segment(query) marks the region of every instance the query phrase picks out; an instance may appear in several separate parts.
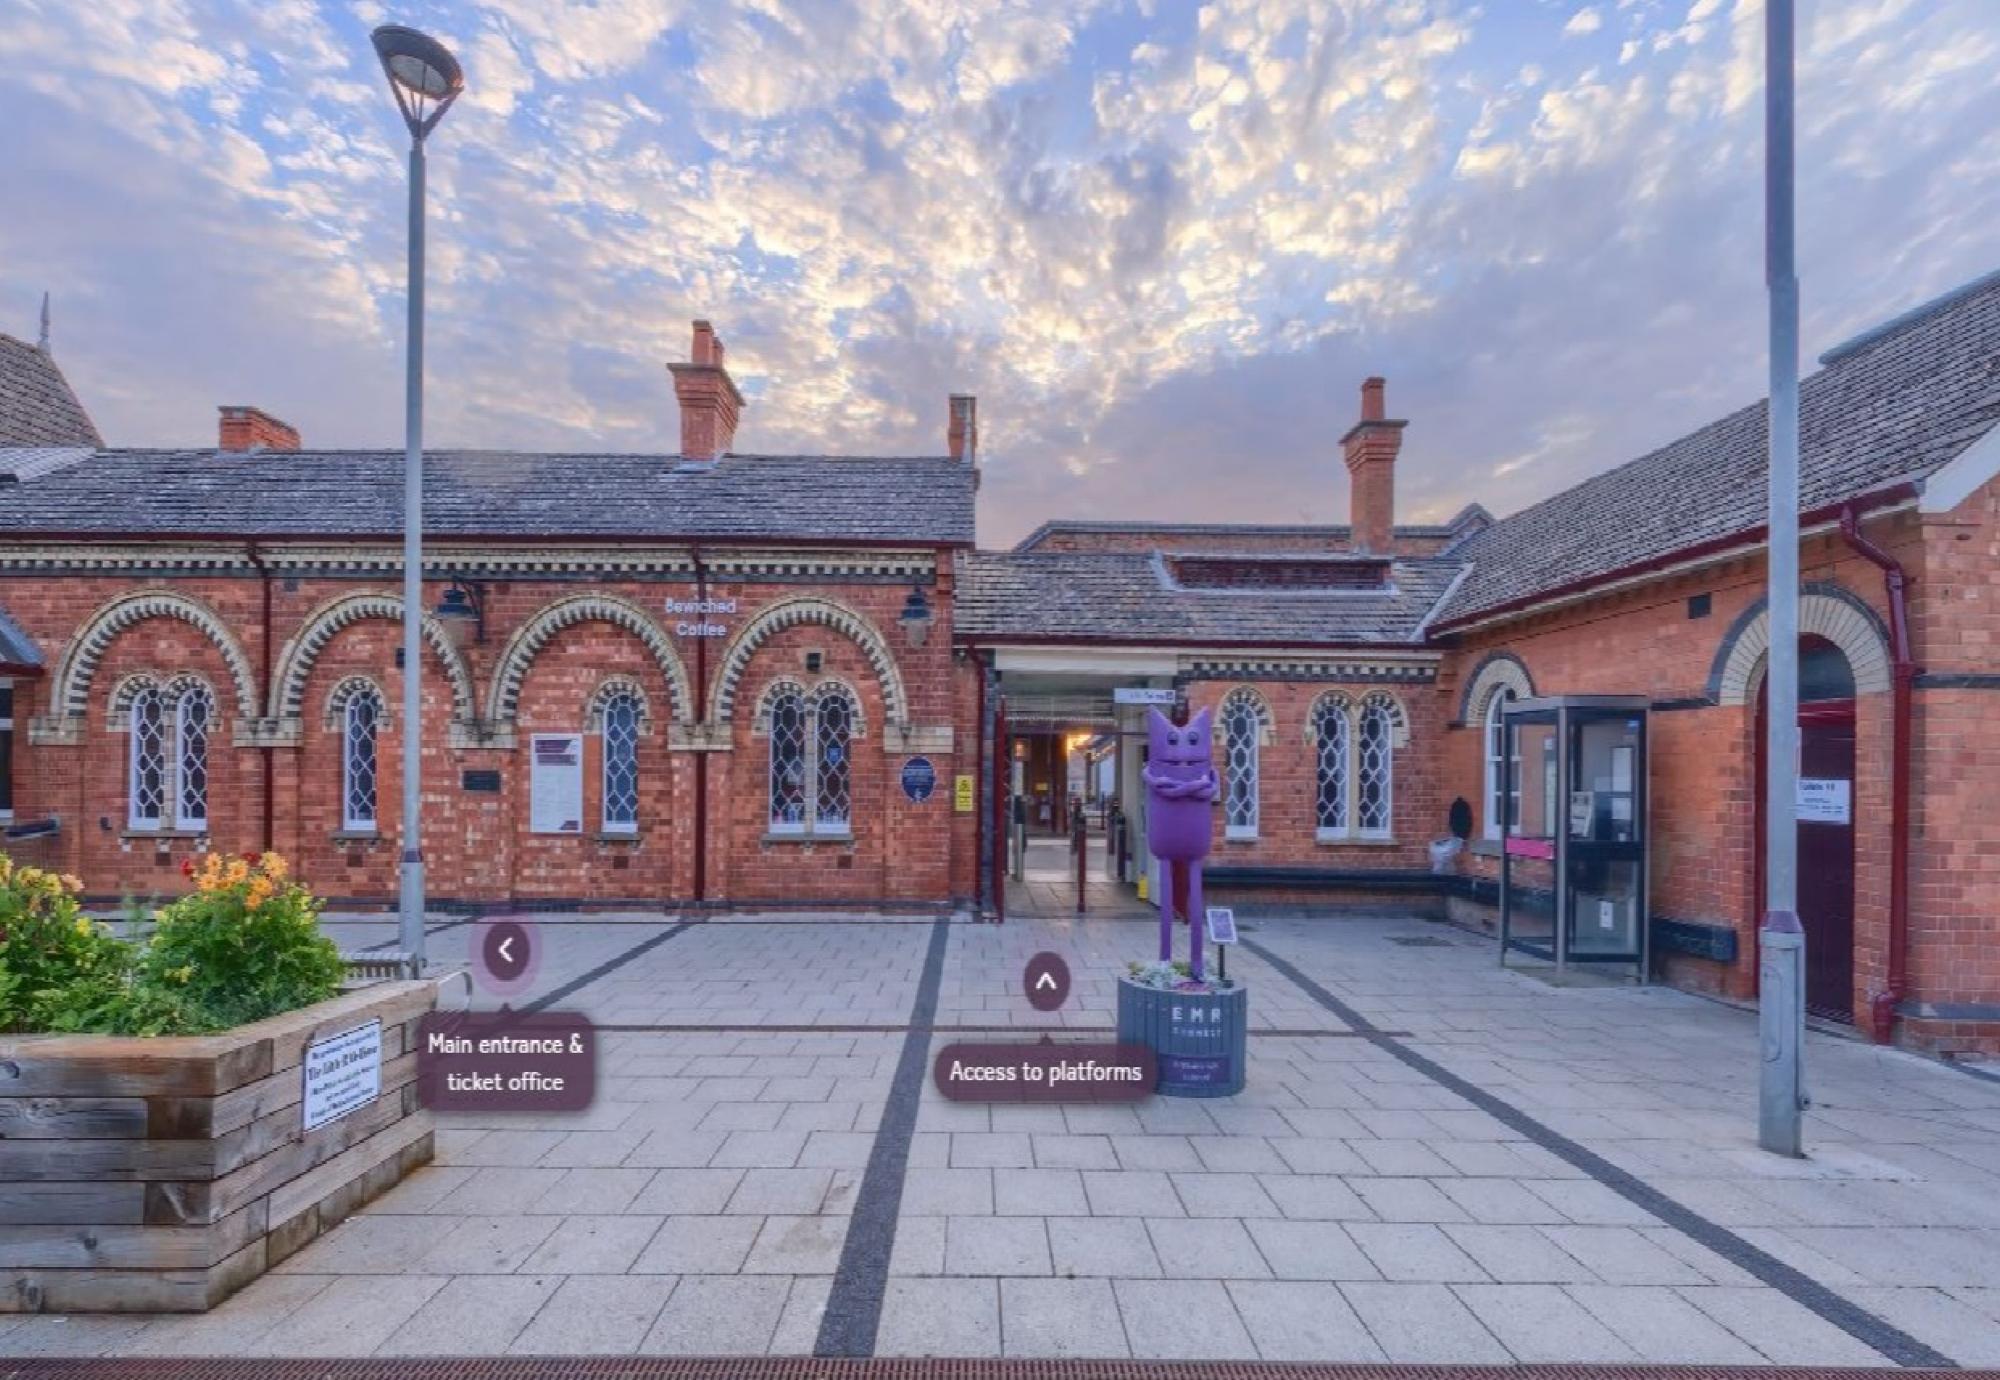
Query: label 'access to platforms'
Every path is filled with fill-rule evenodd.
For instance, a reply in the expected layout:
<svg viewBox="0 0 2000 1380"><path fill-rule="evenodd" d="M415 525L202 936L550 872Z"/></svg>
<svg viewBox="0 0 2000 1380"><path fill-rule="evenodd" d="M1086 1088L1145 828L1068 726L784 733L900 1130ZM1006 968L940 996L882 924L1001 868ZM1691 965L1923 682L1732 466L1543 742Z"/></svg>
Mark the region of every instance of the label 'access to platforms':
<svg viewBox="0 0 2000 1380"><path fill-rule="evenodd" d="M586 1109L594 1098L597 1061L597 1035L592 1025L581 1013L549 1011L520 1014L503 1009L497 1012L429 1013L419 1020L418 1071L419 1101L425 1107L440 1111L568 1112Z"/></svg>
<svg viewBox="0 0 2000 1380"><path fill-rule="evenodd" d="M933 1061L934 1084L947 1099L963 1101L1024 1102L1124 1102L1145 1099L1155 1091L1159 1078L1156 1054L1147 1046L1119 1044L1054 1043L1045 1039L1038 1043L955 1043L942 1047Z"/></svg>

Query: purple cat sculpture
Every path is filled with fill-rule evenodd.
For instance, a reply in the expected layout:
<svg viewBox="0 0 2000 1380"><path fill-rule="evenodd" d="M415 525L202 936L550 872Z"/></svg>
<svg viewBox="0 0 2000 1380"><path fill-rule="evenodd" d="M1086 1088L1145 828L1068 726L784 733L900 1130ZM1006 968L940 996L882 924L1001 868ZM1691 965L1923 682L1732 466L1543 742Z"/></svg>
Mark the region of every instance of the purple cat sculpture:
<svg viewBox="0 0 2000 1380"><path fill-rule="evenodd" d="M1200 867L1211 845L1211 808L1220 784L1212 759L1211 713L1203 708L1184 726L1177 726L1156 710L1148 711L1149 756L1141 777L1148 791L1147 840L1151 853L1169 863L1171 882L1160 897L1160 961L1171 961L1175 900L1183 901L1190 928L1190 977L1197 982L1203 978L1204 911Z"/></svg>

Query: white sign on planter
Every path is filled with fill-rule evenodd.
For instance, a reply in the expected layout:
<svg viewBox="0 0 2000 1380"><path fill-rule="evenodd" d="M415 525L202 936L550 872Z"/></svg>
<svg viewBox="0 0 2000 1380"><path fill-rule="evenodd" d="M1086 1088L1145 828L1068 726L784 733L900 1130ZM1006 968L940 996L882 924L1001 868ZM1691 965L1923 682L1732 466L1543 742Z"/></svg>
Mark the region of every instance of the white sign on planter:
<svg viewBox="0 0 2000 1380"><path fill-rule="evenodd" d="M583 741L581 734L535 734L531 739L530 830L537 834L578 834L582 833L583 793L582 773Z"/></svg>
<svg viewBox="0 0 2000 1380"><path fill-rule="evenodd" d="M309 1045L303 1056L302 1130L309 1132L373 1102L380 1093L382 1030L379 1018Z"/></svg>

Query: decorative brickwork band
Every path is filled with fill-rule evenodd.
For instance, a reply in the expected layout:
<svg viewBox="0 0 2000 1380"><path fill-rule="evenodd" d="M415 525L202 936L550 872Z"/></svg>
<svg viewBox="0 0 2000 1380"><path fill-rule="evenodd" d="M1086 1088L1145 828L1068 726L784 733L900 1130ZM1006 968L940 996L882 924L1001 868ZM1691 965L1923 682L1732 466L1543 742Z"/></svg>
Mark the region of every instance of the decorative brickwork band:
<svg viewBox="0 0 2000 1380"><path fill-rule="evenodd" d="M776 601L751 618L729 642L717 674L711 712L717 724L731 723L735 698L751 657L767 639L786 628L814 623L841 632L855 642L875 672L883 695L887 720L891 726L906 725L910 711L900 672L884 638L861 614L828 600L812 596L799 596Z"/></svg>
<svg viewBox="0 0 2000 1380"><path fill-rule="evenodd" d="M525 676L537 655L560 630L588 621L603 621L629 631L642 642L659 667L671 690L671 722L684 725L692 721L691 681L666 632L639 605L609 594L581 594L560 599L539 611L516 632L496 666L488 703L489 716L496 731L504 734L512 729Z"/></svg>
<svg viewBox="0 0 2000 1380"><path fill-rule="evenodd" d="M101 607L84 625L66 649L54 675L51 702L56 717L80 722L86 713L95 676L110 645L123 632L148 618L167 617L186 622L202 633L221 653L234 683L239 716L254 716L259 702L252 667L240 644L219 615L205 604L186 595L156 589L121 597Z"/></svg>
<svg viewBox="0 0 2000 1380"><path fill-rule="evenodd" d="M271 717L281 725L295 724L301 719L307 683L319 657L339 631L363 619L378 618L401 624L404 609L400 595L383 592L364 592L339 597L313 612L281 652L274 677L270 707ZM465 659L438 619L426 613L422 623L423 638L443 664L452 689L455 722L469 725L476 720L473 684Z"/></svg>
<svg viewBox="0 0 2000 1380"><path fill-rule="evenodd" d="M1881 620L1863 600L1835 584L1816 582L1807 584L1799 602L1800 636L1817 635L1834 644L1848 660L1857 695L1887 691L1891 687L1890 656ZM1769 615L1762 601L1747 609L1725 636L1718 650L1709 682L1709 692L1721 706L1741 706L1752 702L1760 685L1769 644Z"/></svg>

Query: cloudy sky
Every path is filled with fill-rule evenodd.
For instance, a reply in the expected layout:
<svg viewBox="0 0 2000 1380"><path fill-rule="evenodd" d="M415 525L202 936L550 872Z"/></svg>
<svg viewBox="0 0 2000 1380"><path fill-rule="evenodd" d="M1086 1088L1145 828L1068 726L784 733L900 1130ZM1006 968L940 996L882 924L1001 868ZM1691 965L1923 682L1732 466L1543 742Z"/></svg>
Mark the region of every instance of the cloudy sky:
<svg viewBox="0 0 2000 1380"><path fill-rule="evenodd" d="M1365 373L1386 374L1392 415L1408 416L1398 515L1439 520L1472 499L1506 512L1762 394L1761 0L483 0L4 0L0 34L0 329L32 339L41 291L55 293L55 351L113 445L204 443L219 403L254 402L301 426L310 445L400 444L404 139L366 40L376 22L409 22L444 37L464 59L470 88L433 141L429 441L442 447L673 450L679 433L664 361L686 357L690 318L713 318L749 401L738 449L940 452L949 391L977 392L982 418L982 541L1010 541L1047 516L1337 521L1347 507L1337 445ZM1800 253L1810 351L2000 264L2000 4L1993 0L1801 0Z"/></svg>

